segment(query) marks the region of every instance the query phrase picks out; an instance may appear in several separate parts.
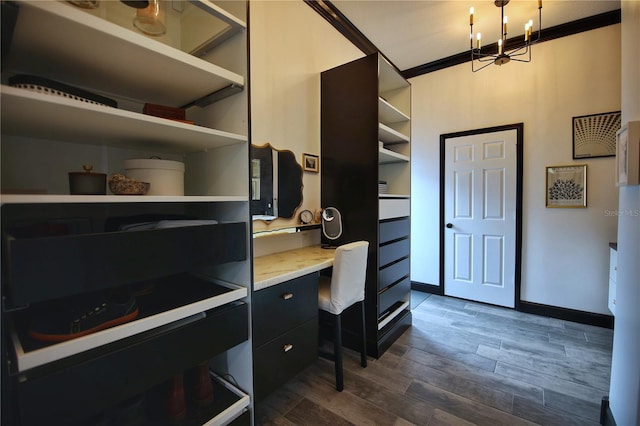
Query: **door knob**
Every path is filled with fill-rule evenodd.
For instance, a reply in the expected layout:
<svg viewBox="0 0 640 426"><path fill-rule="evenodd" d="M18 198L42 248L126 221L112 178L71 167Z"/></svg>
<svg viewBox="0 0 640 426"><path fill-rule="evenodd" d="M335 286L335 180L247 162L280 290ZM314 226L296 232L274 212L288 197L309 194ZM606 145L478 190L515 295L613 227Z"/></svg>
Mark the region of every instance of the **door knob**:
<svg viewBox="0 0 640 426"><path fill-rule="evenodd" d="M449 223L447 223L446 226L448 228L453 228L453 224Z"/></svg>

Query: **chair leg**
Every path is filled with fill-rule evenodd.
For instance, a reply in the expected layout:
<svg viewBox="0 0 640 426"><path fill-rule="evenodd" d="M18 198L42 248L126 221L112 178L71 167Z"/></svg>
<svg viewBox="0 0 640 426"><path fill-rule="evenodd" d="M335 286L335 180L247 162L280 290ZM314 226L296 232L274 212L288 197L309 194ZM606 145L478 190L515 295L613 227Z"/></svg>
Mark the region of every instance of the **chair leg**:
<svg viewBox="0 0 640 426"><path fill-rule="evenodd" d="M365 306L364 301L361 301L362 321L362 337L361 360L361 366L363 367L367 367L366 343L366 334L365 311Z"/></svg>
<svg viewBox="0 0 640 426"><path fill-rule="evenodd" d="M334 341L334 361L335 367L336 389L341 392L344 388L343 379L343 361L342 357L343 353L342 344L341 315L341 314L335 316Z"/></svg>

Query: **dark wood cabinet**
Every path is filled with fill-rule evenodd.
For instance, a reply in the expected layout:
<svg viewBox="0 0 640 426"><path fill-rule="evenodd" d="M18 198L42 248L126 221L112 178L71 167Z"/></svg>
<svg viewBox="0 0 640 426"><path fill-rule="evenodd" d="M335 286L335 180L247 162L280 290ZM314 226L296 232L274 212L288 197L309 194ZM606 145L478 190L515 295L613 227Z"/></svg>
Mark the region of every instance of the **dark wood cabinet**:
<svg viewBox="0 0 640 426"><path fill-rule="evenodd" d="M370 242L365 295L368 354L378 358L411 323L410 300L410 117L411 91L410 84L381 55L373 54L368 56L323 72L321 76L321 200L324 207L333 206L341 212L343 224L343 235L337 240L323 242L338 245L358 240L365 240ZM346 312L343 324L345 345L357 349L359 342L359 312Z"/></svg>

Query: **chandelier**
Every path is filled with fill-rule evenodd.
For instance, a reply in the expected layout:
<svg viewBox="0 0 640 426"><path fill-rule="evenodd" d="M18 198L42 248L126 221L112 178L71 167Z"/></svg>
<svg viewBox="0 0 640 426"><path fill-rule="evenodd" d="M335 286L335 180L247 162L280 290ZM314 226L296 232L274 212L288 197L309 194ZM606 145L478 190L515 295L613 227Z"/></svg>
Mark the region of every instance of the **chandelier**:
<svg viewBox="0 0 640 426"><path fill-rule="evenodd" d="M487 53L485 48L481 51L482 46L481 33L476 34L474 48L474 34L473 30L474 20L474 8L470 7L470 46L472 71L477 72L492 64L501 65L505 64L511 61L526 62L531 62L531 45L540 40L542 0L538 0L538 15L539 21L537 38L533 41L533 21L529 20L524 27L524 41L518 42L513 39L509 42L515 44L511 50L507 50L507 28L508 18L504 14L504 8L509 2L509 0L495 0L493 4L501 9L501 26L500 30L501 36L497 42L497 54Z"/></svg>

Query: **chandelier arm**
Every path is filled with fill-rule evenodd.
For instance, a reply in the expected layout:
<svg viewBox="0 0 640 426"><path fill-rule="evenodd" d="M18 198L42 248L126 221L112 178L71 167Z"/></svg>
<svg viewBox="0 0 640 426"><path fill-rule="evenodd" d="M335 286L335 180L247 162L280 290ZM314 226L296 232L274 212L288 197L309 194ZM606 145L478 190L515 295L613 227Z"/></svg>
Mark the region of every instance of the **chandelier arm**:
<svg viewBox="0 0 640 426"><path fill-rule="evenodd" d="M477 72L489 66L490 65L492 65L492 62L490 62L484 65L477 69L474 68L474 61L472 61L472 72Z"/></svg>
<svg viewBox="0 0 640 426"><path fill-rule="evenodd" d="M472 59L484 62L483 61L493 60L493 59L497 58L498 55L482 53L475 53L472 55Z"/></svg>
<svg viewBox="0 0 640 426"><path fill-rule="evenodd" d="M525 55L530 52L529 45L525 45L525 46L520 47L510 52L508 52L506 53L510 56L518 56Z"/></svg>

